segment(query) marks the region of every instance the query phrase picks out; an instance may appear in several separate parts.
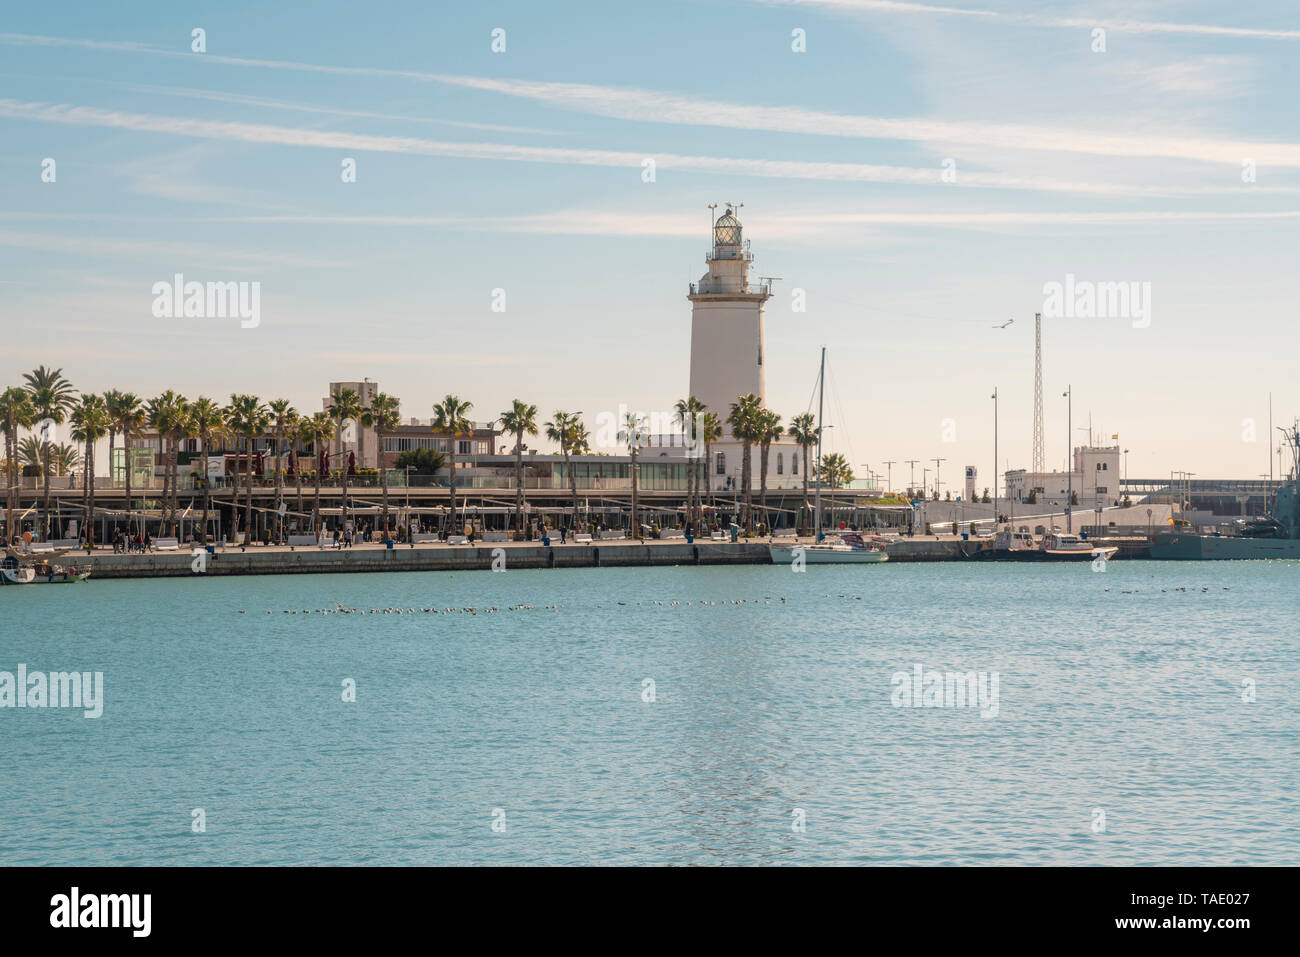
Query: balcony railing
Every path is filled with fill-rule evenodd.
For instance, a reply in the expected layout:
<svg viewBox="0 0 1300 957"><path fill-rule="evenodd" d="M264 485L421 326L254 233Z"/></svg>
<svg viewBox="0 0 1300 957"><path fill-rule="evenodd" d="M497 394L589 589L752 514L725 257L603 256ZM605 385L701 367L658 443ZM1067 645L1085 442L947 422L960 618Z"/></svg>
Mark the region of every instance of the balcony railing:
<svg viewBox="0 0 1300 957"><path fill-rule="evenodd" d="M690 295L721 294L766 295L771 296L771 283L758 283L744 284L699 282L690 284Z"/></svg>

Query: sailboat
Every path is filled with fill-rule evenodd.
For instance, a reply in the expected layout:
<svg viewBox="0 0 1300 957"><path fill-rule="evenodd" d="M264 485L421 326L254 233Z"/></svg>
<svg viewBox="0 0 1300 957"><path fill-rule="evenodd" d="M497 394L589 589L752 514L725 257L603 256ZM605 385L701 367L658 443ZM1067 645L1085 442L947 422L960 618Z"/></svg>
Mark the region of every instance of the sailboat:
<svg viewBox="0 0 1300 957"><path fill-rule="evenodd" d="M821 351L821 365L819 377L818 407L817 482L815 490L815 532L814 545L768 545L772 564L792 564L801 560L807 564L837 564L882 563L889 559L885 543L866 540L858 533L842 533L828 541L821 531L821 442L824 407L824 390L826 350L824 346Z"/></svg>

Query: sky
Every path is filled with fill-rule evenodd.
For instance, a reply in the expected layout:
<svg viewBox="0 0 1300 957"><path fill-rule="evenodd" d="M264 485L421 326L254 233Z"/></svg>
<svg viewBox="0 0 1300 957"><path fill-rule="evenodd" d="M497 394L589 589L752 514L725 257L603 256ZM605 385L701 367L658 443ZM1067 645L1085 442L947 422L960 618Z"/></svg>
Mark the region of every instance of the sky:
<svg viewBox="0 0 1300 957"><path fill-rule="evenodd" d="M5 5L0 31L0 386L39 364L61 368L79 389L214 396L246 391L316 411L330 381L372 379L421 419L445 393L462 395L483 422L521 398L550 411L666 410L687 391L690 327L687 286L705 271L711 203L737 202L760 276L780 277L766 311L768 405L788 418L811 407L821 346L828 347L827 449L905 485L909 459L935 466L956 493L963 465L976 465L985 486L994 469L994 389L998 390L1000 468L1031 465L1035 312L1051 312L1050 285L1123 283L1135 296L1120 316L1090 315L1084 306L1042 319L1047 467L1064 464L1070 427L1075 444L1119 434L1130 476L1258 477L1269 469L1269 395L1276 425L1300 415L1297 230L1300 225L1300 5L1269 2L912 3L889 0L693 0L689 2L223 3ZM179 274L187 281L259 283L259 318L156 316L154 286Z"/></svg>

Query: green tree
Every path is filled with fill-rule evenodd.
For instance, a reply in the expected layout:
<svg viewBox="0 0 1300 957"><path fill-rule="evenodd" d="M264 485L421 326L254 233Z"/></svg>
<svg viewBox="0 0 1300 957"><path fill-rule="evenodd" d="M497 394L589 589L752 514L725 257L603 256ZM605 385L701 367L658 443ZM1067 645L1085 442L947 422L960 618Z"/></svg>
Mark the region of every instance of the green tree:
<svg viewBox="0 0 1300 957"><path fill-rule="evenodd" d="M771 445L784 433L780 415L770 410L762 409L759 416L760 476L760 501L763 512L763 520L771 533L770 513L767 509L767 481Z"/></svg>
<svg viewBox="0 0 1300 957"><path fill-rule="evenodd" d="M0 419L3 423L5 447L6 483L5 505L6 513L6 533L11 541L16 534L14 522L14 494L18 485L19 468L18 451L19 429L29 428L34 423L34 411L29 394L24 388L10 387L0 394Z"/></svg>
<svg viewBox="0 0 1300 957"><path fill-rule="evenodd" d="M188 409L191 430L196 434L200 442L201 462L201 478L203 493L202 518L200 536L200 543L206 546L208 539L208 521L211 504L211 491L209 477L209 457L213 440L226 434L226 422L224 410L210 398L200 397L191 404Z"/></svg>
<svg viewBox="0 0 1300 957"><path fill-rule="evenodd" d="M230 404L226 409L226 427L231 434L243 438L245 450L245 500L243 524L243 546L252 545L252 496L254 439L265 434L270 424L270 413L257 396L246 394L232 394Z"/></svg>
<svg viewBox="0 0 1300 957"><path fill-rule="evenodd" d="M760 401L756 395L750 393L739 397L731 406L727 422L731 429L732 437L742 442L742 488L743 502L742 523L748 533L753 533L752 492L752 445L760 440L762 432L761 414L763 410Z"/></svg>
<svg viewBox="0 0 1300 957"><path fill-rule="evenodd" d="M146 411L142 400L134 393L111 390L105 394L105 402L113 424L110 433L110 473L112 466L112 455L114 444L114 434L121 435L123 442L125 467L124 472L124 499L127 533L130 534L132 521L131 486L132 477L131 458L131 440L138 437L146 419Z"/></svg>
<svg viewBox="0 0 1300 957"><path fill-rule="evenodd" d="M807 533L807 521L809 510L810 449L817 444L819 435L814 416L809 411L792 417L788 432L799 447L802 458L802 489L803 497L800 521L802 533Z"/></svg>
<svg viewBox="0 0 1300 957"><path fill-rule="evenodd" d="M638 455L646 437L646 418L641 412L627 412L619 436L620 441L627 447L631 458L631 537L638 540L641 536L638 518Z"/></svg>
<svg viewBox="0 0 1300 957"><path fill-rule="evenodd" d="M361 396L353 389L341 387L336 389L332 395L328 415L335 424L335 436L342 462L342 502L340 527L346 529L348 510L348 486L349 482L348 455L345 447L344 436L345 424L349 422L359 426L363 411Z"/></svg>
<svg viewBox="0 0 1300 957"><path fill-rule="evenodd" d="M383 458L384 450L384 438L396 429L400 422L400 405L398 399L385 393L379 392L372 397L370 404L362 413L361 424L375 429L378 443L377 462L379 467L382 492L382 519L385 539L390 535L388 470L384 466Z"/></svg>
<svg viewBox="0 0 1300 957"><path fill-rule="evenodd" d="M72 437L85 447L84 459L86 467L83 472L83 527L85 531L85 540L92 548L94 544L95 478L95 444L107 435L111 425L111 421L105 401L99 394L85 393L71 413Z"/></svg>
<svg viewBox="0 0 1300 957"><path fill-rule="evenodd" d="M450 510L450 529L458 530L456 490L456 465L455 460L457 440L462 436L472 435L472 424L467 416L473 404L448 393L443 401L433 406L434 417L433 430L449 435Z"/></svg>
<svg viewBox="0 0 1300 957"><path fill-rule="evenodd" d="M76 402L76 391L63 375L61 369L48 369L43 366L23 375L33 411L35 423L49 423L52 427L63 423ZM42 520L45 539L52 537L52 518L50 512L50 457L53 447L54 440L52 434L40 436L44 445L42 467L43 492L42 497Z"/></svg>
<svg viewBox="0 0 1300 957"><path fill-rule="evenodd" d="M517 398L512 401L511 408L501 413L499 420L503 429L515 436L515 470L516 500L514 525L516 533L522 536L523 529L525 501L522 460L523 441L525 435L538 435L538 406L528 404Z"/></svg>
<svg viewBox="0 0 1300 957"><path fill-rule="evenodd" d="M687 454L686 458L687 496L686 522L693 525L699 522L699 489L698 458L697 451L703 443L703 416L707 408L694 394L676 401L674 408L674 421L682 428L683 440Z"/></svg>

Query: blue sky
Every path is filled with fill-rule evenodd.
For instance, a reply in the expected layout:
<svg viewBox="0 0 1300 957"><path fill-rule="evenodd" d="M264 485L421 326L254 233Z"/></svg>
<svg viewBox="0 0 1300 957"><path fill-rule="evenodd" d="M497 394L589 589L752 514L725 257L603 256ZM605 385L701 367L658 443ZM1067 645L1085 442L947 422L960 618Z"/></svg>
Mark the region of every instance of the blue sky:
<svg viewBox="0 0 1300 957"><path fill-rule="evenodd" d="M1049 281L1150 282L1151 323L1081 318L1044 320L1048 467L1065 459L1065 385L1074 385L1074 421L1130 447L1129 474L1259 475L1268 468L1267 393L1280 423L1299 413L1296 238L1300 217L1300 118L1295 109L1300 7L1271 3L916 4L860 0L429 4L363 3L90 4L8 7L0 26L0 354L5 385L39 362L62 367L79 388L214 395L247 390L316 410L328 380L370 378L403 400L403 414L425 417L436 398L459 392L485 420L518 396L550 410L667 409L686 389L690 318L685 286L703 273L710 202L738 201L760 275L782 277L767 312L769 405L788 416L807 408L822 343L832 355L831 447L881 472L885 460L945 458L944 479L955 486L964 463L992 474L992 388L1000 389L1002 467L1027 467L1031 441L1033 321ZM261 282L261 323L154 318L151 287L179 272L191 280ZM340 182L343 158L357 160L357 182ZM193 28L206 30L206 53L191 52ZM41 182L44 158L56 159L57 181ZM791 289L805 290L807 312L792 311ZM656 159L655 182L643 182L641 159ZM505 29L506 52L491 51L493 29ZM506 312L490 310L496 288L506 290ZM793 30L804 30L807 52L792 51ZM939 176L951 158L957 182Z"/></svg>

